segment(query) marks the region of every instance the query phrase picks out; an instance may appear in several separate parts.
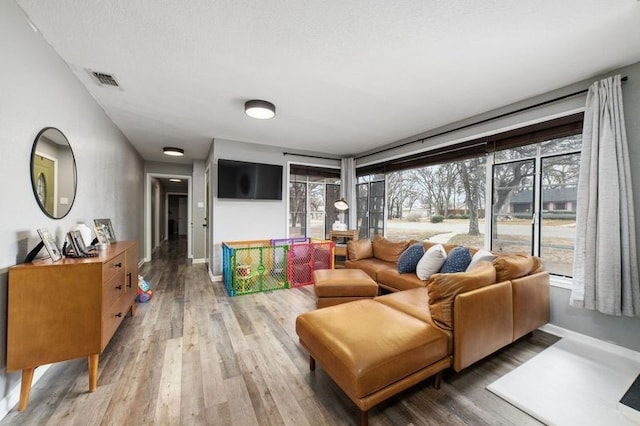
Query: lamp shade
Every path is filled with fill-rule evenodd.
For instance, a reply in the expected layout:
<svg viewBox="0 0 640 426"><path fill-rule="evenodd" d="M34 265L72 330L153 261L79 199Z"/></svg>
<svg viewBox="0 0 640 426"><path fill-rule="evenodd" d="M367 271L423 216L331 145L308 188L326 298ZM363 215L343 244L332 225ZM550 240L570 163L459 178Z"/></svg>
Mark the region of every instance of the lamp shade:
<svg viewBox="0 0 640 426"><path fill-rule="evenodd" d="M341 211L345 211L348 210L349 206L345 199L343 198L341 198L334 202L334 206L337 210Z"/></svg>
<svg viewBox="0 0 640 426"><path fill-rule="evenodd" d="M174 156L183 156L184 154L184 150L180 148L172 147L165 147L164 146L163 151L165 155Z"/></svg>
<svg viewBox="0 0 640 426"><path fill-rule="evenodd" d="M276 113L276 109L275 105L270 102L262 100L250 100L245 102L245 113L250 117L258 119L270 119L274 117Z"/></svg>

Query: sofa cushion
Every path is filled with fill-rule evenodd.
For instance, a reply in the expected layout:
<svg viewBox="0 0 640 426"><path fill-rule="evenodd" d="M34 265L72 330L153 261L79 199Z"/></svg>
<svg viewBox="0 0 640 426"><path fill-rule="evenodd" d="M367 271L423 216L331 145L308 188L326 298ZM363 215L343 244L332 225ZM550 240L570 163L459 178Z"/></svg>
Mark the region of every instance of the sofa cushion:
<svg viewBox="0 0 640 426"><path fill-rule="evenodd" d="M415 273L408 273L400 274L397 269L389 268L387 269L379 270L377 273L377 281L380 286L390 291L401 291L421 287L425 287L427 282L418 278Z"/></svg>
<svg viewBox="0 0 640 426"><path fill-rule="evenodd" d="M526 253L516 253L514 254L507 254L499 255L497 259L494 260L493 264L496 271L496 282L500 282L519 278L529 274L534 266L534 261L531 255Z"/></svg>
<svg viewBox="0 0 640 426"><path fill-rule="evenodd" d="M471 262L472 258L469 249L462 246L458 246L449 252L445 261L440 270L441 273L453 273L462 272L466 271L468 266Z"/></svg>
<svg viewBox="0 0 640 426"><path fill-rule="evenodd" d="M409 244L407 241L393 242L377 235L372 241L373 251L373 256L378 259L388 262L396 263L401 255L407 248Z"/></svg>
<svg viewBox="0 0 640 426"><path fill-rule="evenodd" d="M382 260L375 258L369 258L356 261L348 260L345 261L344 266L347 268L355 268L360 269L367 273L371 278L377 281L378 278L377 275L379 271L390 269L397 272L395 263L386 262Z"/></svg>
<svg viewBox="0 0 640 426"><path fill-rule="evenodd" d="M529 274L533 274L544 271L544 269L542 264L542 260L537 256L532 256L533 264L532 268Z"/></svg>
<svg viewBox="0 0 640 426"><path fill-rule="evenodd" d="M439 244L437 244L430 247L425 253L418 263L416 269L416 274L419 279L423 280L427 280L432 274L436 273L440 270L446 259L447 255L443 246Z"/></svg>
<svg viewBox="0 0 640 426"><path fill-rule="evenodd" d="M421 320L428 323L433 324L428 303L428 293L426 287L419 287L421 288L416 288L375 297L374 300L401 311Z"/></svg>
<svg viewBox="0 0 640 426"><path fill-rule="evenodd" d="M348 259L355 261L363 259L372 258L373 256L373 250L371 240L367 239L360 240L349 240L347 243L347 249Z"/></svg>
<svg viewBox="0 0 640 426"><path fill-rule="evenodd" d="M399 273L412 273L416 271L416 267L418 263L424 254L424 249L423 244L420 242L409 246L400 256L398 260L397 269Z"/></svg>
<svg viewBox="0 0 640 426"><path fill-rule="evenodd" d="M472 257L471 262L467 268L467 270L469 270L473 268L479 261L484 260L491 262L493 262L498 256L483 248L480 248Z"/></svg>
<svg viewBox="0 0 640 426"><path fill-rule="evenodd" d="M470 271L455 273L439 273L431 276L427 285L429 304L434 322L443 329L448 330L453 330L453 306L455 297L459 294L489 285L495 283L496 273L492 263L485 261L479 261Z"/></svg>

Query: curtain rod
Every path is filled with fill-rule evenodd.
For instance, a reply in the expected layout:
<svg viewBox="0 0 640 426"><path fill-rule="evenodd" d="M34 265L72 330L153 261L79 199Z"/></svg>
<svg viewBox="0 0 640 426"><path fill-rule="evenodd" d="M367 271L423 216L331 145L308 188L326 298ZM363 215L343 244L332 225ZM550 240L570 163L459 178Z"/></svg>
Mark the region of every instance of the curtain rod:
<svg viewBox="0 0 640 426"><path fill-rule="evenodd" d="M299 154L287 152L283 152L284 157L285 156L289 155L290 156L297 156L304 157L321 159L334 160L340 161L340 158L328 157L319 156L313 155Z"/></svg>
<svg viewBox="0 0 640 426"><path fill-rule="evenodd" d="M391 147L386 148L364 155L355 157L356 160L385 152L409 145L419 142L423 142L430 139L482 124L505 117L549 104L572 97L582 94L587 93L589 89L588 88L565 95L512 111L465 125L422 138L407 142ZM620 81L626 82L628 80L628 76L623 76Z"/></svg>

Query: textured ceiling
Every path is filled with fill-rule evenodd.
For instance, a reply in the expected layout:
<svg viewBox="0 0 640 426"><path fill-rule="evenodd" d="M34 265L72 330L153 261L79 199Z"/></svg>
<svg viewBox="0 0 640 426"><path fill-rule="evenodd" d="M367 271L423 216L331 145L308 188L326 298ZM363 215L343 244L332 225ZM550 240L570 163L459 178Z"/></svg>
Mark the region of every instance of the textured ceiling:
<svg viewBox="0 0 640 426"><path fill-rule="evenodd" d="M205 157L212 138L222 138L341 155L358 153L640 61L640 2L633 0L543 0L524 2L501 0L308 1L154 0L125 1L39 0L16 0L26 14L146 160L187 162ZM277 118L264 121L250 119L243 114L244 101L255 98L269 100L277 105ZM89 76L87 69L115 74L123 89L99 87ZM187 152L183 160L171 160L161 154L161 146L180 146Z"/></svg>

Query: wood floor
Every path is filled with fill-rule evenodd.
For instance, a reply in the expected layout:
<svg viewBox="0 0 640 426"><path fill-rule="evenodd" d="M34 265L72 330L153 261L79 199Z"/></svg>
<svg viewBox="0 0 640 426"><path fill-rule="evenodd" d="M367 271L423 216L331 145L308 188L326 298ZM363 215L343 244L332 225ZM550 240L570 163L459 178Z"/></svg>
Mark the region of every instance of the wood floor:
<svg viewBox="0 0 640 426"><path fill-rule="evenodd" d="M313 286L229 298L221 282L210 283L204 264L189 265L186 259L186 240L165 242L141 272L152 286L154 297L149 303L139 305L136 317L127 317L101 357L97 391L88 393L87 361L83 359L54 364L33 388L28 408L19 414L15 408L1 421L0 425L178 425L281 425L358 424L359 410L326 375L320 366L313 374L308 370L308 354L299 346L294 326L296 315L314 308ZM370 425L469 425L530 425L539 423L486 390L485 386L552 344L557 338L541 332L535 332L533 337L520 341L460 373L446 375L441 390L434 390L428 382L423 382L370 410Z"/></svg>

